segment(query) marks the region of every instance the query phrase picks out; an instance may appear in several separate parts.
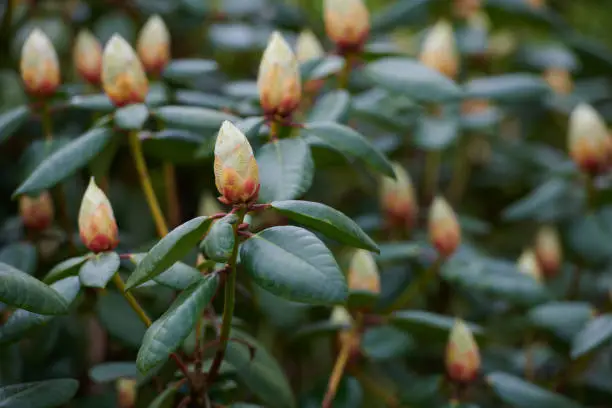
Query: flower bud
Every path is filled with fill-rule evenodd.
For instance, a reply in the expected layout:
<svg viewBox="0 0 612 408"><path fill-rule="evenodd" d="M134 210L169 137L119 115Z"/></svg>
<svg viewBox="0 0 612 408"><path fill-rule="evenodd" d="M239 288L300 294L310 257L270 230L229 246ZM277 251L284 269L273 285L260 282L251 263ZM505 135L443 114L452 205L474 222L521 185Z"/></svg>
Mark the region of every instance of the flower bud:
<svg viewBox="0 0 612 408"><path fill-rule="evenodd" d="M135 379L129 378L119 378L116 383L117 397L118 397L117 406L120 408L132 408L135 406L137 395L137 383Z"/></svg>
<svg viewBox="0 0 612 408"><path fill-rule="evenodd" d="M372 293L378 295L380 292L380 281L378 268L372 255L368 250L359 249L354 254L350 263L348 275L348 285L351 291L363 291Z"/></svg>
<svg viewBox="0 0 612 408"><path fill-rule="evenodd" d="M546 7L546 0L525 0L525 1L531 8L536 9L541 9L545 7Z"/></svg>
<svg viewBox="0 0 612 408"><path fill-rule="evenodd" d="M301 81L299 68L297 60L291 49L280 33L274 32L271 36L266 49L263 54L259 69L257 85L259 92L261 106L267 115L278 115L283 117L288 116L296 109L300 102L301 96Z"/></svg>
<svg viewBox="0 0 612 408"><path fill-rule="evenodd" d="M214 152L214 170L216 187L222 196L220 200L226 204L234 204L245 203L256 199L260 188L257 163L254 157L251 146L244 134L229 121L225 121L222 125L217 137Z"/></svg>
<svg viewBox="0 0 612 408"><path fill-rule="evenodd" d="M48 96L53 94L56 90L60 83L60 70L58 58L52 42L42 30L36 28L30 34L24 43L21 54L20 67L21 75L28 93L37 96Z"/></svg>
<svg viewBox="0 0 612 408"><path fill-rule="evenodd" d="M545 80L555 93L562 95L567 95L571 93L573 89L573 84L571 76L567 69L557 68L549 68L544 72L543 76Z"/></svg>
<svg viewBox="0 0 612 408"><path fill-rule="evenodd" d="M524 250L517 262L517 267L520 272L533 278L540 283L542 280L542 273L535 254L532 250Z"/></svg>
<svg viewBox="0 0 612 408"><path fill-rule="evenodd" d="M330 321L332 324L336 324L344 326L348 329L352 326L353 320L347 309L343 306L335 306L332 311L330 317Z"/></svg>
<svg viewBox="0 0 612 408"><path fill-rule="evenodd" d="M446 350L446 365L447 373L451 380L460 383L468 383L475 380L478 374L481 365L479 349L468 326L460 319L456 319L450 334Z"/></svg>
<svg viewBox="0 0 612 408"><path fill-rule="evenodd" d="M168 63L170 58L170 34L164 22L160 16L156 15L150 17L140 32L137 42L137 51L146 71L150 74L159 75Z"/></svg>
<svg viewBox="0 0 612 408"><path fill-rule="evenodd" d="M449 205L444 198L437 196L434 200L431 206L429 216L429 237L432 244L437 250L442 257L448 257L453 254L459 245L461 240L461 234L460 227L453 209Z"/></svg>
<svg viewBox="0 0 612 408"><path fill-rule="evenodd" d="M102 46L98 40L89 30L83 29L78 34L74 48L74 60L77 71L86 81L94 85L98 85L101 81L102 59Z"/></svg>
<svg viewBox="0 0 612 408"><path fill-rule="evenodd" d="M80 209L78 222L80 235L82 241L88 249L95 253L109 251L115 248L119 242L118 237L118 228L116 223L111 205L105 194L96 184L93 177L92 177L83 197Z"/></svg>
<svg viewBox="0 0 612 408"><path fill-rule="evenodd" d="M44 230L50 226L54 217L54 210L52 198L48 191L43 191L38 197L21 196L19 200L19 209L23 224L28 228L40 231Z"/></svg>
<svg viewBox="0 0 612 408"><path fill-rule="evenodd" d="M555 276L560 267L562 260L562 252L561 245L559 241L559 237L556 229L549 226L545 226L540 229L536 237L535 252L539 266L545 276L550 277Z"/></svg>
<svg viewBox="0 0 612 408"><path fill-rule="evenodd" d="M476 14L480 10L481 6L481 0L454 0L453 7L454 5L454 13L456 17L467 20Z"/></svg>
<svg viewBox="0 0 612 408"><path fill-rule="evenodd" d="M318 39L311 30L303 30L300 34L297 40L296 47L296 56L299 63L304 63L313 60L321 58L326 54L321 44Z"/></svg>
<svg viewBox="0 0 612 408"><path fill-rule="evenodd" d="M607 167L610 156L608 141L608 132L605 123L597 111L589 105L581 102L573 111L570 116L569 123L569 135L568 142L570 155L576 164L585 172L592 174L597 174Z"/></svg>
<svg viewBox="0 0 612 408"><path fill-rule="evenodd" d="M385 176L382 180L380 196L381 202L381 207L391 225L401 224L408 229L412 228L416 220L418 213L418 205L415 198L415 193L412 181L409 175L399 163L393 163L393 167L396 178L394 179Z"/></svg>
<svg viewBox="0 0 612 408"><path fill-rule="evenodd" d="M458 55L452 26L446 20L441 20L432 27L425 37L420 54L420 61L425 65L443 74L452 79L456 78L458 71Z"/></svg>
<svg viewBox="0 0 612 408"><path fill-rule="evenodd" d="M102 63L102 82L104 90L113 103L118 107L124 106L129 104L140 103L144 102L148 91L148 82L142 64L132 48L120 35L114 34L104 48Z"/></svg>
<svg viewBox="0 0 612 408"><path fill-rule="evenodd" d="M366 41L370 30L370 17L369 12L362 0L324 0L324 18L327 35L336 45L341 50L360 50Z"/></svg>

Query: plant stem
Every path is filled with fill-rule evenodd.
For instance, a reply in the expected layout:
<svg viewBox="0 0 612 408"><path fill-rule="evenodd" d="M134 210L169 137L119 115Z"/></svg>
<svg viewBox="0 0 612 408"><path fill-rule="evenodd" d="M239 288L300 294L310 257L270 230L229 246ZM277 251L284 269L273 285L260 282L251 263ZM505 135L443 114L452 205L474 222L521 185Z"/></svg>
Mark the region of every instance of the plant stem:
<svg viewBox="0 0 612 408"><path fill-rule="evenodd" d="M394 303L385 310L389 313L400 308L404 307L413 300L413 298L423 291L426 288L430 281L434 279L438 274L443 258L438 257L425 273L423 273L408 286L406 288L398 297Z"/></svg>
<svg viewBox="0 0 612 408"><path fill-rule="evenodd" d="M394 408L400 406L400 404L396 397L390 393L380 385L376 381L370 377L362 373L358 373L356 376L364 386L364 388L369 389L372 393L377 395L386 405L386 406Z"/></svg>
<svg viewBox="0 0 612 408"><path fill-rule="evenodd" d="M129 135L129 140L132 154L136 168L138 172L142 188L143 191L155 223L158 234L162 237L168 234L168 228L164 218L158 201L155 195L144 157L141 142L136 131L132 131Z"/></svg>
<svg viewBox="0 0 612 408"><path fill-rule="evenodd" d="M525 357L524 376L527 381L533 381L535 378L535 369L534 364L533 353L532 334L528 332L525 342L524 349Z"/></svg>
<svg viewBox="0 0 612 408"><path fill-rule="evenodd" d="M459 137L454 159L453 170L453 177L450 184L448 193L451 203L458 204L461 200L464 193L467 182L469 178L470 170L470 166L467 154L467 144L468 140L466 140L467 135L462 135L465 137Z"/></svg>
<svg viewBox="0 0 612 408"><path fill-rule="evenodd" d="M276 141L278 140L278 136L280 131L280 125L276 120L272 120L270 123L270 140L271 142Z"/></svg>
<svg viewBox="0 0 612 408"><path fill-rule="evenodd" d="M168 162L164 161L163 166L164 178L166 190L166 197L168 209L168 217L169 223L173 228L179 225L181 220L180 205L176 181L176 174L174 165Z"/></svg>
<svg viewBox="0 0 612 408"><path fill-rule="evenodd" d="M338 89L347 89L350 76L352 70L353 54L347 53L345 56L345 64L342 70L339 75L338 80Z"/></svg>
<svg viewBox="0 0 612 408"><path fill-rule="evenodd" d="M587 209L590 211L595 208L595 204L597 192L595 184L595 176L588 174L586 176L585 186L587 202Z"/></svg>
<svg viewBox="0 0 612 408"><path fill-rule="evenodd" d="M441 151L437 150L430 150L432 151L427 151L425 159L424 188L423 193L424 203L430 203L437 192L441 163Z"/></svg>

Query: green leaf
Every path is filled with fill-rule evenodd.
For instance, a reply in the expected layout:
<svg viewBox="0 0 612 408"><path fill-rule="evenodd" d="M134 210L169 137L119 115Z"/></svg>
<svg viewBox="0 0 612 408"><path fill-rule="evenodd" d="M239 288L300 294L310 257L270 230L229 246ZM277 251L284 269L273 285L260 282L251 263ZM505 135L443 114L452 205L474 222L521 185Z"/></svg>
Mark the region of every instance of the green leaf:
<svg viewBox="0 0 612 408"><path fill-rule="evenodd" d="M575 336L572 342L571 355L572 359L575 359L600 348L608 344L612 341L612 314L604 314L593 319L579 332Z"/></svg>
<svg viewBox="0 0 612 408"><path fill-rule="evenodd" d="M311 187L314 171L314 165L310 150L305 142L300 139L283 139L264 145L259 151L256 156L259 172L260 188L259 201L265 203L277 200L294 199L305 193Z"/></svg>
<svg viewBox="0 0 612 408"><path fill-rule="evenodd" d="M156 277L169 268L176 262L182 259L202 238L210 226L212 220L210 217L202 216L193 219L175 228L167 235L157 242L138 264L135 270L126 282L126 289L129 289Z"/></svg>
<svg viewBox="0 0 612 408"><path fill-rule="evenodd" d="M19 106L10 110L2 112L0 115L0 144L7 139L23 124L30 114L30 110L28 106Z"/></svg>
<svg viewBox="0 0 612 408"><path fill-rule="evenodd" d="M199 79L208 74L218 69L218 65L215 61L202 59L179 59L177 60L172 60L165 69L162 74L164 79L173 82L185 82Z"/></svg>
<svg viewBox="0 0 612 408"><path fill-rule="evenodd" d="M55 379L45 381L24 383L12 385L0 388L0 408L51 408L58 407L70 401L76 393L79 387L79 381L72 379Z"/></svg>
<svg viewBox="0 0 612 408"><path fill-rule="evenodd" d="M339 242L358 248L366 249L378 253L379 249L376 243L351 219L341 212L323 204L314 202L293 200L275 201L271 203L272 208L288 218L297 222L307 227L314 229Z"/></svg>
<svg viewBox="0 0 612 408"><path fill-rule="evenodd" d="M342 122L346 117L350 108L350 94L345 90L336 90L326 94L319 99L309 113L307 122Z"/></svg>
<svg viewBox="0 0 612 408"><path fill-rule="evenodd" d="M27 334L33 329L43 325L53 318L53 316L43 315L26 311L28 310L19 309L10 315L8 319L0 328L0 345L10 343L20 339ZM69 305L75 300L80 290L80 283L78 277L68 277L52 284L51 288L59 293L67 303Z"/></svg>
<svg viewBox="0 0 612 408"><path fill-rule="evenodd" d="M495 372L487 375L487 381L493 390L504 403L514 408L581 408L581 405L563 396L547 390L508 374L500 372Z"/></svg>
<svg viewBox="0 0 612 408"><path fill-rule="evenodd" d="M88 111L103 113L108 113L114 111L115 107L111 101L106 94L96 94L92 95L77 95L70 98L69 103L70 106Z"/></svg>
<svg viewBox="0 0 612 408"><path fill-rule="evenodd" d="M295 399L288 381L280 366L270 353L251 336L234 328L230 334L230 338L247 342L254 350L254 357L252 358L251 350L244 344L232 341L228 343L225 357L237 370L237 374L240 380L256 395L264 402L266 407L275 408L291 408L296 406Z"/></svg>
<svg viewBox="0 0 612 408"><path fill-rule="evenodd" d="M199 270L182 262L176 262L176 263L156 277L154 279L155 282L170 288L177 290L183 290L190 286L201 278L202 276ZM135 254L131 254L130 258L136 266L144 257L147 253L137 253Z"/></svg>
<svg viewBox="0 0 612 408"><path fill-rule="evenodd" d="M238 217L234 214L228 214L228 215L214 223L206 236L201 243L200 247L207 259L210 259L222 263L226 263L230 258L234 248L235 242L234 224L238 221Z"/></svg>
<svg viewBox="0 0 612 408"><path fill-rule="evenodd" d="M154 157L177 164L191 164L196 160L198 147L205 141L209 141L213 138L203 138L196 133L191 131L179 129L165 129L142 139L143 149L147 157Z"/></svg>
<svg viewBox="0 0 612 408"><path fill-rule="evenodd" d="M415 22L427 12L426 6L432 1L430 0L402 0L404 1L391 2L387 7L372 16L372 32L378 32L389 31L399 26L403 26L411 22Z"/></svg>
<svg viewBox="0 0 612 408"><path fill-rule="evenodd" d="M571 184L566 180L558 178L553 178L541 184L526 196L514 203L504 210L502 215L503 219L510 221L514 221L526 219L539 219L540 215L548 213L555 212L555 207L564 203L567 191L572 188Z"/></svg>
<svg viewBox="0 0 612 408"><path fill-rule="evenodd" d="M425 311L420 311L405 310L394 312L389 318L389 323L398 328L405 331L416 338L446 342L448 338L450 331L454 325L455 319L450 317ZM468 325L475 336L480 336L483 331L480 326L468 323Z"/></svg>
<svg viewBox="0 0 612 408"><path fill-rule="evenodd" d="M62 296L45 284L25 273L7 264L0 263L0 301L9 305L36 313L48 315L54 315L66 313L68 306Z"/></svg>
<svg viewBox="0 0 612 408"><path fill-rule="evenodd" d="M104 288L119 269L120 265L120 259L118 254L114 252L104 252L91 257L80 269L79 275L82 286L97 288Z"/></svg>
<svg viewBox="0 0 612 408"><path fill-rule="evenodd" d="M146 331L136 362L139 370L144 373L166 359L170 354L176 350L190 333L197 320L216 292L219 284L219 278L216 274L206 276L181 293L166 312Z"/></svg>
<svg viewBox="0 0 612 408"><path fill-rule="evenodd" d="M308 61L301 63L300 68L302 80L302 84L309 81L323 79L339 72L345 67L345 59L337 55L328 55L321 58Z"/></svg>
<svg viewBox="0 0 612 408"><path fill-rule="evenodd" d="M146 326L140 319L122 295L113 291L110 291L100 296L96 305L96 310L101 323L106 329L111 336L120 340L124 343L137 349L141 345L142 339L146 330Z"/></svg>
<svg viewBox="0 0 612 408"><path fill-rule="evenodd" d="M363 136L354 130L346 126L332 122L319 122L315 123L309 123L305 126L304 131L320 139L333 148L350 157L356 158L362 161L372 169L393 178L395 177L393 169L388 159Z"/></svg>
<svg viewBox="0 0 612 408"><path fill-rule="evenodd" d="M440 150L444 149L453 143L457 138L459 134L459 116L449 114L445 117L438 118L425 116L421 117L418 123L418 126L415 133L414 142L416 146L426 150Z"/></svg>
<svg viewBox="0 0 612 408"><path fill-rule="evenodd" d="M102 151L107 144L111 140L112 130L107 128L96 128L80 136L51 154L41 163L18 188L12 196L39 192L55 185L81 168Z"/></svg>
<svg viewBox="0 0 612 408"><path fill-rule="evenodd" d="M380 59L368 65L365 69L365 73L375 84L392 92L396 93L400 93L422 102L438 102L452 101L460 99L462 95L461 89L451 80L442 74L414 60L398 57L390 57Z"/></svg>
<svg viewBox="0 0 612 408"><path fill-rule="evenodd" d="M84 263L93 255L90 254L81 256L67 259L61 262L52 268L43 279L43 283L50 284L61 279L78 274L81 266Z"/></svg>
<svg viewBox="0 0 612 408"><path fill-rule="evenodd" d="M114 121L115 125L121 129L128 130L141 130L149 116L149 111L146 105L142 104L132 104L115 110Z"/></svg>
<svg viewBox="0 0 612 408"><path fill-rule="evenodd" d="M529 311L528 316L531 323L535 326L552 332L565 341L571 341L574 336L581 331L592 317L594 311L591 305L585 302L578 302L556 301L538 306Z"/></svg>
<svg viewBox="0 0 612 408"><path fill-rule="evenodd" d="M18 243L13 243L6 246L0 251L0 262L10 265L30 275L34 274L36 270L37 260L38 256L36 247L27 242L20 242Z"/></svg>
<svg viewBox="0 0 612 408"><path fill-rule="evenodd" d="M312 233L301 228L290 226L280 226L267 229L255 235L243 243L240 248L240 257L241 263L246 271L258 285L274 294L289 300L306 303L319 304L337 304L346 301L348 294L347 284L333 256L325 245Z"/></svg>
<svg viewBox="0 0 612 408"><path fill-rule="evenodd" d="M95 383L106 383L111 382L123 377L126 378L136 378L138 375L138 371L134 362L108 362L99 364L89 369L89 376Z"/></svg>
<svg viewBox="0 0 612 408"><path fill-rule="evenodd" d="M164 106L153 111L155 116L160 119L169 127L185 128L196 131L207 130L218 131L223 121L227 120L235 123L240 120L238 117L219 111L205 108L189 106Z"/></svg>
<svg viewBox="0 0 612 408"><path fill-rule="evenodd" d="M465 84L466 97L477 99L485 99L500 102L518 102L528 100L541 99L550 92L550 88L547 84L541 77L534 74L514 73L495 76L473 79Z"/></svg>
<svg viewBox="0 0 612 408"><path fill-rule="evenodd" d="M416 348L413 340L407 333L391 326L380 326L367 329L363 334L361 345L362 350L367 357L375 361L389 360L395 358L401 358L411 349Z"/></svg>
<svg viewBox="0 0 612 408"><path fill-rule="evenodd" d="M149 404L148 408L172 408L173 404L174 397L177 392L177 387L171 385L167 388L161 393Z"/></svg>

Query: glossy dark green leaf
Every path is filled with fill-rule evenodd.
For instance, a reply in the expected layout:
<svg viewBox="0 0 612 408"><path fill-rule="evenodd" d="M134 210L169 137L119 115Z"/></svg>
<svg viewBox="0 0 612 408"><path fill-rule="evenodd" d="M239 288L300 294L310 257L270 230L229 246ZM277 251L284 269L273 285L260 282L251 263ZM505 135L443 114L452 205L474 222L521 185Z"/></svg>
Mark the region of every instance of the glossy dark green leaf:
<svg viewBox="0 0 612 408"><path fill-rule="evenodd" d="M167 359L169 355L177 349L193 329L197 319L202 315L203 310L208 304L216 292L219 282L219 278L217 274L207 276L194 284L181 293L166 312L150 326L145 335L136 360L139 371L145 372Z"/></svg>
<svg viewBox="0 0 612 408"><path fill-rule="evenodd" d="M169 268L153 279L156 282L170 288L178 290L183 290L190 286L197 281L203 276L198 269L181 262L176 262ZM133 253L130 257L135 266L145 257L146 253Z"/></svg>
<svg viewBox="0 0 612 408"><path fill-rule="evenodd" d="M259 170L260 189L258 201L266 203L276 200L282 200L298 198L310 188L314 172L314 165L309 147L302 139L283 139L265 145L259 150L256 157Z"/></svg>
<svg viewBox="0 0 612 408"><path fill-rule="evenodd" d="M167 66L162 74L164 79L169 81L180 82L196 80L218 69L218 65L215 61L202 59L180 59L176 60L172 60Z"/></svg>
<svg viewBox="0 0 612 408"><path fill-rule="evenodd" d="M341 71L345 65L345 60L341 56L335 55L328 55L318 59L314 59L301 63L300 68L303 83L313 80L318 80L326 78Z"/></svg>
<svg viewBox="0 0 612 408"><path fill-rule="evenodd" d="M222 263L226 263L230 258L234 248L235 242L234 224L238 221L238 217L234 214L230 214L213 223L208 233L201 243L200 247L207 259L210 259Z"/></svg>
<svg viewBox="0 0 612 408"><path fill-rule="evenodd" d="M0 143L1 143L8 138L26 121L30 114L30 109L26 106L19 106L10 110L2 112L0 115Z"/></svg>
<svg viewBox="0 0 612 408"><path fill-rule="evenodd" d="M591 305L585 302L555 301L538 306L529 311L528 315L530 322L535 326L550 331L565 341L571 341L575 335L581 331L593 316L594 311Z"/></svg>
<svg viewBox="0 0 612 408"><path fill-rule="evenodd" d="M403 357L411 348L415 347L414 341L408 334L394 327L388 326L379 326L367 329L363 334L361 345L364 354L373 360L386 360Z"/></svg>
<svg viewBox="0 0 612 408"><path fill-rule="evenodd" d="M534 68L541 70L545 70L552 66L574 72L580 65L579 61L572 51L560 44L552 43L545 43L535 42L522 47L517 58Z"/></svg>
<svg viewBox="0 0 612 408"><path fill-rule="evenodd" d="M96 305L96 309L100 322L108 332L110 336L121 341L123 343L136 349L140 347L146 328L145 324L143 323L122 295L113 291L109 291L100 295ZM121 315L121 319L116 317Z"/></svg>
<svg viewBox="0 0 612 408"><path fill-rule="evenodd" d="M604 314L593 319L579 332L575 334L575 336L572 342L571 357L575 359L612 342L612 314Z"/></svg>
<svg viewBox="0 0 612 408"><path fill-rule="evenodd" d="M0 262L10 265L30 275L34 273L36 269L38 258L37 249L31 244L27 242L20 242L18 243L13 243L6 246L0 250Z"/></svg>
<svg viewBox="0 0 612 408"><path fill-rule="evenodd" d="M115 108L115 107L106 94L96 94L92 95L78 95L71 97L69 101L69 105L76 108L89 111L107 113L112 112Z"/></svg>
<svg viewBox="0 0 612 408"><path fill-rule="evenodd" d="M61 406L70 401L76 393L79 387L79 381L72 379L55 379L43 381L24 383L12 385L0 388L0 408L53 408Z"/></svg>
<svg viewBox="0 0 612 408"><path fill-rule="evenodd" d="M227 346L225 359L237 369L238 378L256 395L264 402L266 407L275 408L292 408L296 406L295 399L288 381L280 366L268 351L251 336L234 328L230 334L230 338L235 338L245 342L255 349L254 356L251 360L251 350L245 345L238 342L230 341Z"/></svg>
<svg viewBox="0 0 612 408"><path fill-rule="evenodd" d="M365 71L367 76L377 85L390 91L403 94L412 98L418 101L427 102L442 102L456 100L460 99L462 95L461 89L451 80L437 71L427 67L417 61L406 58L396 57L389 57L380 59L366 66Z"/></svg>
<svg viewBox="0 0 612 408"><path fill-rule="evenodd" d="M389 318L389 323L393 326L405 331L417 339L441 341L445 342L455 322L455 318L424 311L413 310L394 311ZM475 336L480 336L483 332L481 327L474 324L468 323L468 325Z"/></svg>
<svg viewBox="0 0 612 408"><path fill-rule="evenodd" d="M211 141L214 143L214 139L210 138L204 138L197 133L192 131L180 129L167 129L154 133L142 140L143 149L147 157L154 157L176 164L188 164L193 163L196 159L198 147L204 142Z"/></svg>
<svg viewBox="0 0 612 408"><path fill-rule="evenodd" d="M401 0L389 4L386 8L373 15L372 20L372 31L376 32L389 31L401 25L405 25L411 22L415 22L422 18L426 10L427 5L432 2L430 0Z"/></svg>
<svg viewBox="0 0 612 408"><path fill-rule="evenodd" d="M358 159L362 161L372 169L388 176L394 178L394 172L388 159L377 149L362 135L349 127L333 122L317 122L315 123L309 123L305 126L304 131L309 134L315 136L336 150L350 157Z"/></svg>
<svg viewBox="0 0 612 408"><path fill-rule="evenodd" d="M40 281L21 271L7 264L0 263L0 301L9 305L36 313L48 315L64 314L67 310L68 306L63 297L54 290Z"/></svg>
<svg viewBox="0 0 612 408"><path fill-rule="evenodd" d="M158 394L153 401L149 404L148 408L173 408L173 403L174 397L177 392L177 387L173 386L169 386L169 387L165 389L162 393Z"/></svg>
<svg viewBox="0 0 612 408"><path fill-rule="evenodd" d="M603 213L599 212L589 212L583 216L572 219L567 228L565 235L567 238L567 245L572 252L589 264L605 264L612 256L612 247L608 244L612 238L612 231L606 223Z"/></svg>
<svg viewBox="0 0 612 408"><path fill-rule="evenodd" d="M309 228L316 230L337 241L354 247L361 248L376 252L380 252L377 244L351 219L339 211L320 203L306 201L290 200L285 201L275 201L271 203L272 208L287 217Z"/></svg>
<svg viewBox="0 0 612 408"><path fill-rule="evenodd" d="M538 386L506 373L499 372L495 372L487 375L487 381L493 390L504 403L514 408L581 408L581 405L561 395L552 392Z"/></svg>
<svg viewBox="0 0 612 408"><path fill-rule="evenodd" d="M55 185L75 172L84 166L92 159L101 152L111 139L112 134L112 130L105 128L96 128L80 136L56 151L46 158L14 192L14 196L24 194L39 192Z"/></svg>
<svg viewBox="0 0 612 408"><path fill-rule="evenodd" d="M163 106L153 111L154 115L163 121L168 127L184 128L197 131L205 130L218 131L223 121L227 120L234 123L240 120L239 118L221 111L198 107L190 106Z"/></svg>
<svg viewBox="0 0 612 408"><path fill-rule="evenodd" d="M350 94L345 90L336 90L326 94L319 99L309 113L307 122L341 122L345 119L350 107Z"/></svg>
<svg viewBox="0 0 612 408"><path fill-rule="evenodd" d="M425 253L427 248L421 243L409 241L411 242L401 242L389 243L391 242L384 243L379 246L380 250L380 254L377 258L377 262L392 262L405 261L411 259L415 259Z"/></svg>
<svg viewBox="0 0 612 408"><path fill-rule="evenodd" d="M281 226L267 229L255 235L243 243L240 248L240 260L245 270L252 278L254 282L272 293L289 300L306 303L319 304L336 304L344 302L347 298L348 294L347 284L333 256L325 245L312 233L301 228L290 226Z"/></svg>
<svg viewBox="0 0 612 408"><path fill-rule="evenodd" d="M126 282L126 289L134 287L156 277L169 268L176 262L181 260L202 238L210 226L212 220L208 217L202 216L193 219L177 227L171 231L164 237L147 253Z"/></svg>
<svg viewBox="0 0 612 408"><path fill-rule="evenodd" d="M61 262L52 268L43 279L43 283L49 284L69 276L78 275L81 265L87 261L92 255L90 254L81 256L67 259Z"/></svg>
<svg viewBox="0 0 612 408"><path fill-rule="evenodd" d="M554 178L541 184L529 194L518 201L512 204L504 210L503 215L504 219L511 221L526 219L538 219L540 214L550 212L543 209L553 210L555 206L564 201L565 193L572 187L566 180Z"/></svg>
<svg viewBox="0 0 612 408"><path fill-rule="evenodd" d="M416 146L426 150L440 150L444 149L453 143L457 138L459 134L459 116L450 116L439 118L424 116L420 118L415 135L414 142Z"/></svg>
<svg viewBox="0 0 612 408"><path fill-rule="evenodd" d="M502 102L513 102L529 100L536 100L542 98L550 92L550 88L542 78L533 74L515 73L496 76L472 79L465 86L466 96L470 98L479 99L484 99Z"/></svg>
<svg viewBox="0 0 612 408"><path fill-rule="evenodd" d="M89 376L95 383L106 383L111 382L123 377L126 378L136 378L138 375L138 371L134 362L105 362L94 366L89 369Z"/></svg>
<svg viewBox="0 0 612 408"><path fill-rule="evenodd" d="M80 269L79 276L81 282L83 286L97 288L105 288L108 283L118 270L120 265L120 259L118 254L114 252L105 252L96 255L87 260Z"/></svg>
<svg viewBox="0 0 612 408"><path fill-rule="evenodd" d="M114 123L118 128L126 130L141 130L149 116L149 111L146 105L142 104L131 104L116 110L114 116Z"/></svg>

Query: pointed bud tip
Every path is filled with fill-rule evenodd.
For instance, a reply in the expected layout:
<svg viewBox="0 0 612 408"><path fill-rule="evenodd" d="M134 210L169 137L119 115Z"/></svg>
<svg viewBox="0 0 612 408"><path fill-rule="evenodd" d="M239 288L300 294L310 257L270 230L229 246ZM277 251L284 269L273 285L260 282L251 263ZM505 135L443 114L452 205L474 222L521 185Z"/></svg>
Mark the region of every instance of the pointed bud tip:
<svg viewBox="0 0 612 408"><path fill-rule="evenodd" d="M377 295L380 294L380 279L378 267L371 252L361 249L355 251L350 263L348 277L348 285L351 290L356 291L366 291Z"/></svg>
<svg viewBox="0 0 612 408"><path fill-rule="evenodd" d="M434 198L431 206L429 216L429 236L431 242L441 256L448 257L454 253L461 241L461 230L455 213L451 207L443 197L438 196Z"/></svg>
<svg viewBox="0 0 612 408"><path fill-rule="evenodd" d="M86 247L95 253L107 251L114 249L118 244L118 230L112 207L108 199L102 190L96 185L94 177L91 178L82 200L78 218L79 230L81 238Z"/></svg>
<svg viewBox="0 0 612 408"><path fill-rule="evenodd" d="M480 366L480 352L477 344L470 329L464 321L460 319L456 319L451 331L447 345L446 356L446 361L447 373L452 380L461 383L467 383L473 381L477 377Z"/></svg>

